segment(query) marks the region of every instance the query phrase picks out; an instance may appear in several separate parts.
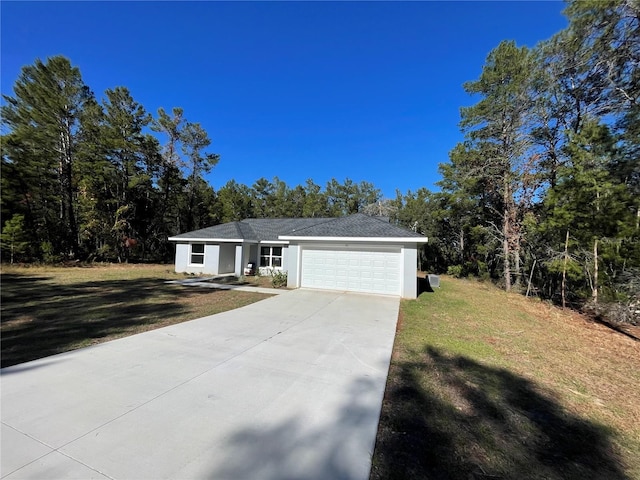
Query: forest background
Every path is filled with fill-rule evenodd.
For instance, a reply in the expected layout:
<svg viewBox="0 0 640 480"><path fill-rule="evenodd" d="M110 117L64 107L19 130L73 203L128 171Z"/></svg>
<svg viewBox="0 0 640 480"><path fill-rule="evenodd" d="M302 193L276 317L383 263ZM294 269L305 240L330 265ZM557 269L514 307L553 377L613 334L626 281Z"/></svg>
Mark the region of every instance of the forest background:
<svg viewBox="0 0 640 480"><path fill-rule="evenodd" d="M179 108L149 114L124 86L106 90L99 99L84 82L79 68L62 55L25 66L2 107L2 259L11 262L114 261L171 262L174 250L166 238L179 233L250 217L334 217L359 212L388 217L390 221L430 237L420 256L421 270L491 280L503 286L571 306L587 307L624 321L639 322L640 300L640 4L637 0L611 0L594 2L574 1L567 5L568 27L532 49L505 40L489 53L479 77L462 86L477 102L461 109L460 127L465 140L451 149L449 161L440 165L439 192L423 188L385 198L372 182L332 179L322 187L309 178L305 184L290 186L277 177L258 179L251 187L231 180L216 191L204 178L221 159L212 151L208 133Z"/></svg>

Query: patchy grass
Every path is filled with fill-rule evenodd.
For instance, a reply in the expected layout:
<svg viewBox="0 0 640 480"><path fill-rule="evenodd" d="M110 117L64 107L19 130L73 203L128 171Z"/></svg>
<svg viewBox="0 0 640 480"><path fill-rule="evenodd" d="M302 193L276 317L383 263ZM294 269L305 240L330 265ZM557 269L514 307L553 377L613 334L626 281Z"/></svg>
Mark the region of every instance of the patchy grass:
<svg viewBox="0 0 640 480"><path fill-rule="evenodd" d="M246 276L242 277L242 283L247 285L252 286L267 288L276 288L287 289L286 285L279 287L274 287L273 281L274 277L270 275L256 275L254 276Z"/></svg>
<svg viewBox="0 0 640 480"><path fill-rule="evenodd" d="M229 275L221 276L214 277L210 280L205 280L214 283L246 286L266 288L280 288L287 289L287 287L275 287L273 284L274 277L270 275L248 275L239 277Z"/></svg>
<svg viewBox="0 0 640 480"><path fill-rule="evenodd" d="M414 301L403 301L373 461L371 479L584 479L588 478L625 479L640 478L640 342L630 336L589 320L583 316L514 294L508 294L487 284L443 277L441 288Z"/></svg>
<svg viewBox="0 0 640 480"><path fill-rule="evenodd" d="M3 266L1 277L1 363L4 367L170 325L240 307L264 299L267 295L249 292L212 290L166 284L166 280L184 279L186 275L174 273L170 265L126 265L122 264L74 267L25 267Z"/></svg>

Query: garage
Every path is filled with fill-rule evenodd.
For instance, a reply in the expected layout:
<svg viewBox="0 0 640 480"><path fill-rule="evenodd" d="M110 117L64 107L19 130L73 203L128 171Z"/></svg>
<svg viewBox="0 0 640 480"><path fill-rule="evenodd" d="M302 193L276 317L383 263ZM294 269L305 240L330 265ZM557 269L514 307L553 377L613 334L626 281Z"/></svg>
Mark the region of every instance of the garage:
<svg viewBox="0 0 640 480"><path fill-rule="evenodd" d="M307 247L302 249L301 262L301 287L395 295L401 294L401 247L376 248L364 247Z"/></svg>

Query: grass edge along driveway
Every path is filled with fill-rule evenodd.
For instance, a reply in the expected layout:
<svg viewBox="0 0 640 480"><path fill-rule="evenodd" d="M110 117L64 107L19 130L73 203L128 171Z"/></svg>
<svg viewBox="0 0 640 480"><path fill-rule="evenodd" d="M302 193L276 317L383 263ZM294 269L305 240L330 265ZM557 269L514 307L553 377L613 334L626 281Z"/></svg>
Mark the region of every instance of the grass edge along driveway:
<svg viewBox="0 0 640 480"><path fill-rule="evenodd" d="M413 301L406 300L401 303L400 316L373 460L371 480L420 478L427 479L583 479L587 478L640 479L640 343L581 316L517 294L508 294L488 284L443 277L442 287Z"/></svg>
<svg viewBox="0 0 640 480"><path fill-rule="evenodd" d="M1 279L1 326L2 368L88 346L241 307L269 297L261 293L190 288L165 283L165 281L185 278L184 274L176 274L170 265L107 264L77 267L20 267L3 265Z"/></svg>

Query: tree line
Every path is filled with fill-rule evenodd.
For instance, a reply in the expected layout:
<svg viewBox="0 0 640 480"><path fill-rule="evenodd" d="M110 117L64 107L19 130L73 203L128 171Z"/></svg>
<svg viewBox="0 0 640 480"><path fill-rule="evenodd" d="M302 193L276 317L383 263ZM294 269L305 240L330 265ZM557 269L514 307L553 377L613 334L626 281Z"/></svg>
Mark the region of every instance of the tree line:
<svg viewBox="0 0 640 480"><path fill-rule="evenodd" d="M326 217L361 212L389 217L392 222L427 235L430 239L420 257L423 270L490 279L512 290L555 300L564 305L581 303L627 305L625 312L635 311L640 285L640 3L636 0L571 1L566 8L569 26L531 49L505 40L490 52L478 78L463 85L476 104L461 108L460 127L465 136L440 166L439 191L422 188L385 200L373 183L330 180L323 188L311 179L292 188L278 178L259 178L251 187L231 180L216 192L204 179L221 157L209 151L211 140L200 124L188 121L180 107L150 115L123 86L108 90L99 101L67 58L55 57L24 67L2 109L2 181L3 257L52 262L60 259L170 261L174 252L166 237L211 225L252 217Z"/></svg>
<svg viewBox="0 0 640 480"><path fill-rule="evenodd" d="M463 85L477 102L461 109L460 127L465 140L452 149L449 161L440 165L440 192L421 190L398 199L400 222L418 222L419 228L432 236L429 258L434 268L462 276L476 276L496 279L506 288L557 300L561 305L606 302L627 303L626 315L640 321L640 41L640 2L634 0L571 1L564 12L570 22L567 28L533 48L519 47L512 41L503 41L489 53L479 78Z"/></svg>
<svg viewBox="0 0 640 480"><path fill-rule="evenodd" d="M53 262L67 260L102 261L171 261L174 252L167 238L172 235L213 225L253 217L321 217L346 215L360 211L381 198L381 192L371 183L331 179L324 188L310 180L293 188L275 176L271 181L261 177L250 187L231 180L216 192L204 178L220 160L220 155L208 151L212 141L199 123L189 121L180 107L167 112L162 108L152 117L124 86L108 89L100 101L84 82L79 69L62 55L24 67L14 86L14 96L5 95L2 110L2 252L4 260Z"/></svg>

